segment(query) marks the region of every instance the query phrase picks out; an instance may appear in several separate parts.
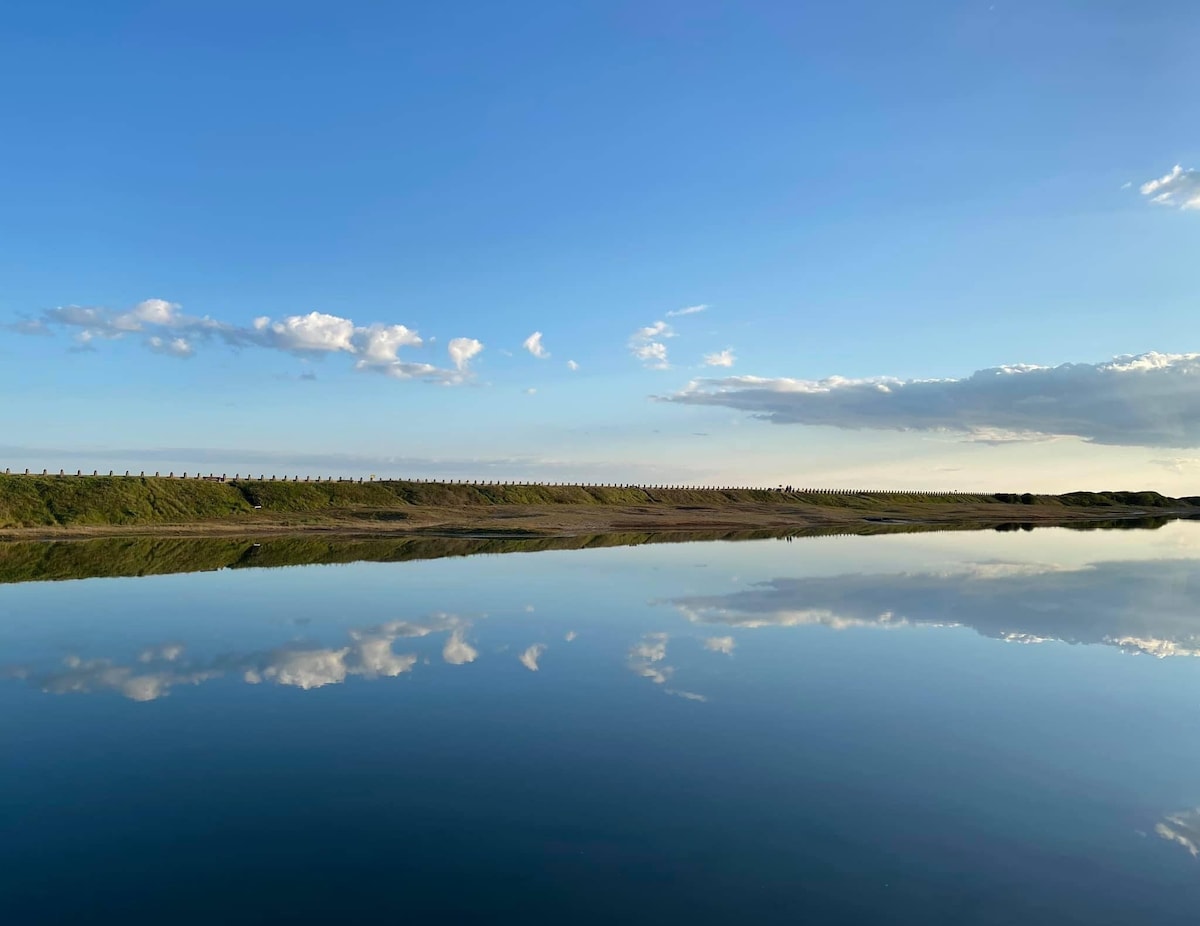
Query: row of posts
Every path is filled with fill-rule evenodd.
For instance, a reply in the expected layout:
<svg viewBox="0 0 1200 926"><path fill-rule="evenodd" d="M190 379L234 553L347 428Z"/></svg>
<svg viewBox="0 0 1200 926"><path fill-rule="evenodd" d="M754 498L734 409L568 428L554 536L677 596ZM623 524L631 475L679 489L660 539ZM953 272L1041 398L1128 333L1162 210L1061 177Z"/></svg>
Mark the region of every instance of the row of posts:
<svg viewBox="0 0 1200 926"><path fill-rule="evenodd" d="M665 484L647 485L616 483L601 483L541 482L435 479L380 480L375 477L342 477L282 476L259 474L257 481L304 483L354 483L394 481L427 484L490 486L608 488L650 491L761 491L793 495L876 496L917 496L926 497L962 494L955 490L944 491L926 490L885 490L776 487ZM223 483L229 481L227 474L182 473L178 476L172 471L164 476L156 470L152 477L204 480ZM73 475L61 468L56 475L43 468L41 476L68 476ZM82 477L88 474L78 469L73 476ZM147 478L147 472L141 471L136 478ZM38 475L25 468L23 475ZM123 477L133 477L132 471L126 470ZM236 482L243 479L238 472L233 478ZM113 477L118 474L111 469L106 476ZM244 479L254 481L253 475L248 473ZM103 475L97 470L93 470L92 477ZM14 475L7 467L3 474Z"/></svg>

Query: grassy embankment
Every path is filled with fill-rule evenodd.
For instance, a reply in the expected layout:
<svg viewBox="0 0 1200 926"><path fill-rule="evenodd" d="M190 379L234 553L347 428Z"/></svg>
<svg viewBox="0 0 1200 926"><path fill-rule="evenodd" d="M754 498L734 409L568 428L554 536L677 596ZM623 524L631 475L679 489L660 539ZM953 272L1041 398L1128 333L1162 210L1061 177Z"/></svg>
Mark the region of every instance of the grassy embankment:
<svg viewBox="0 0 1200 926"><path fill-rule="evenodd" d="M779 529L887 521L942 523L969 521L984 527L1008 521L1037 523L1156 514L1200 512L1200 498L1172 499L1153 492L1072 493L1060 496L967 494L780 492L756 489L659 489L589 486L489 485L404 482L295 482L247 480L220 482L175 478L0 475L0 532L12 537L191 531L195 532L336 530L373 533L385 530L432 530L536 536L617 532L624 530Z"/></svg>

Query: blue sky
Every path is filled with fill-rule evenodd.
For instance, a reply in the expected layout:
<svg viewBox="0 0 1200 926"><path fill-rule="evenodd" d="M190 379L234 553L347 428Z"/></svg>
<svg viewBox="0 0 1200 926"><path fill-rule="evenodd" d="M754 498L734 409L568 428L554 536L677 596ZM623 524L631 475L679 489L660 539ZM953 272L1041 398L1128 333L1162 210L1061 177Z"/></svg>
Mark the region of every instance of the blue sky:
<svg viewBox="0 0 1200 926"><path fill-rule="evenodd" d="M1200 373L1193 268L1200 241L1200 137L1186 102L1200 78L1200 8L1189 2L646 2L511 3L109 2L11 3L0 14L0 73L13 92L0 99L0 229L0 452L10 467L189 468L577 479L1043 489L1151 486L1190 494L1200 467ZM522 346L537 331L545 358Z"/></svg>

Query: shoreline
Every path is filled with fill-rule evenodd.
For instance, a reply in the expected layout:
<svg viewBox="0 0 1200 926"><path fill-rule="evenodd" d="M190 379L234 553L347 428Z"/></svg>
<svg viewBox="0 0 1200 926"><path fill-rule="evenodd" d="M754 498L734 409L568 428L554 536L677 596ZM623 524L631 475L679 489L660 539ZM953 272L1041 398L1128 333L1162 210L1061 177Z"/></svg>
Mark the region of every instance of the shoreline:
<svg viewBox="0 0 1200 926"><path fill-rule="evenodd" d="M738 531L884 533L908 529L995 529L1010 525L1039 527L1085 525L1089 523L1187 519L1200 514L1196 508L1078 507L997 504L939 504L922 511L861 510L798 505L796 510L781 510L779 506L732 505L702 510L689 506L577 506L560 505L538 506L409 507L406 511L345 511L296 514L255 512L234 517L146 523L37 525L0 528L0 542L74 540L131 537L226 538L250 536L307 536L352 539L416 538L533 540L627 533L705 533Z"/></svg>

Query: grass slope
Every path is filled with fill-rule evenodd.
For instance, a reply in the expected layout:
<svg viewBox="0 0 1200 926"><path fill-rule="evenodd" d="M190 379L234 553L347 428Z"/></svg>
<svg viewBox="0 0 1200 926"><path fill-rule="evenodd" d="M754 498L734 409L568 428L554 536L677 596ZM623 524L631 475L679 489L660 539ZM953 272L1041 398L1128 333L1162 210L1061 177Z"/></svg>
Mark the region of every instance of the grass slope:
<svg viewBox="0 0 1200 926"><path fill-rule="evenodd" d="M868 516L875 511L911 511L913 515L947 506L1027 505L1042 509L1115 508L1144 510L1169 509L1176 511L1200 505L1200 498L1173 499L1154 492L1071 493L1059 496L895 493L891 492L779 492L762 489L651 489L634 487L491 485L402 482L345 483L308 483L247 480L226 483L154 477L52 476L0 475L0 528L162 525L234 521L253 518L257 506L272 514L333 515L371 520L403 520L409 508L463 509L502 506L620 506L702 510L744 505L764 506L784 513L791 508L821 508L851 510Z"/></svg>

